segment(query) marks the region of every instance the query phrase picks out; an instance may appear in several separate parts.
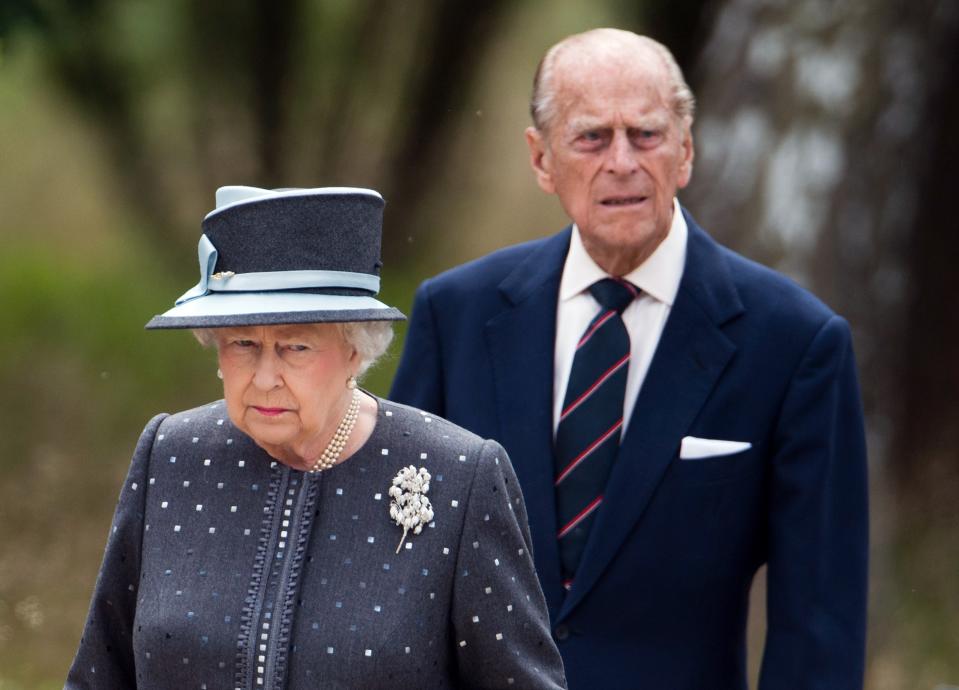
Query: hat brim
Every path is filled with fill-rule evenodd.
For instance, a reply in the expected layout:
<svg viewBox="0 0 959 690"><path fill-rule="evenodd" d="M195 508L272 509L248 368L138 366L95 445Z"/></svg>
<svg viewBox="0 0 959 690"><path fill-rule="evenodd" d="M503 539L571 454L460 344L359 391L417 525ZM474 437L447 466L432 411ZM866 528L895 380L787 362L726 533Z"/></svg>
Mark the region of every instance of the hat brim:
<svg viewBox="0 0 959 690"><path fill-rule="evenodd" d="M247 293L212 293L187 301L152 319L146 324L145 329L178 329L287 324L292 323L324 323L370 321L390 321L405 320L405 315L396 308L390 307L370 296L331 295L297 292L251 292Z"/></svg>

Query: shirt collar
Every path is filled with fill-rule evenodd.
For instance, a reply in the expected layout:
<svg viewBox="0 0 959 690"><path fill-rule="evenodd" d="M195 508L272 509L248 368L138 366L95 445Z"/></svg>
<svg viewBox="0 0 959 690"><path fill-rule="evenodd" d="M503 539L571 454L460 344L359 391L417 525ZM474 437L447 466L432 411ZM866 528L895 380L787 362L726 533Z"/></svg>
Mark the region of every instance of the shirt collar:
<svg viewBox="0 0 959 690"><path fill-rule="evenodd" d="M650 256L639 267L622 277L656 300L671 306L675 300L684 268L688 228L678 202L674 197L672 223L668 234ZM569 249L563 271L559 294L560 301L566 301L588 289L593 283L609 276L592 258L585 249L578 227L574 224Z"/></svg>

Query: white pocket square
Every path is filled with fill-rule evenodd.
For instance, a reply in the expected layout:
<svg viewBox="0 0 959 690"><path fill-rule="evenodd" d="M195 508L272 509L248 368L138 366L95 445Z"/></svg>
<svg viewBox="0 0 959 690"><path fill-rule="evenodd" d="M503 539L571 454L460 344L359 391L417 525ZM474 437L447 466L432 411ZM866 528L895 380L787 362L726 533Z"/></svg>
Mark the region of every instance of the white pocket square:
<svg viewBox="0 0 959 690"><path fill-rule="evenodd" d="M687 436L682 439L679 457L682 460L693 460L730 455L742 452L749 449L753 445L749 442L699 438L691 436Z"/></svg>

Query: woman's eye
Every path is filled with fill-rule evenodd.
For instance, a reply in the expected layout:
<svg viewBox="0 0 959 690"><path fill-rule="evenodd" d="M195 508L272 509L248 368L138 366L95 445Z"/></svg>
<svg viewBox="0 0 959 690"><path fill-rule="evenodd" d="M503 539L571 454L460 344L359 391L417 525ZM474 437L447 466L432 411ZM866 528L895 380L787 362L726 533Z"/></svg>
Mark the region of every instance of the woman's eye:
<svg viewBox="0 0 959 690"><path fill-rule="evenodd" d="M290 351L295 352L304 352L309 350L309 346L301 344L292 344L285 347Z"/></svg>
<svg viewBox="0 0 959 690"><path fill-rule="evenodd" d="M233 344L239 347L243 348L247 348L254 347L255 343L251 340L238 339L233 341Z"/></svg>

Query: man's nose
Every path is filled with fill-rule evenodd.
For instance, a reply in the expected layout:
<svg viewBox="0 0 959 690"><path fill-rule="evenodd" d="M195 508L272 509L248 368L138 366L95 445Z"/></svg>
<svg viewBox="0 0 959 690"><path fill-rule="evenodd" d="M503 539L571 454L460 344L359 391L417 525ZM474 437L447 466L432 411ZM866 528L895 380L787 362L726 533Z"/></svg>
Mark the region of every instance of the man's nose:
<svg viewBox="0 0 959 690"><path fill-rule="evenodd" d="M607 155L606 166L607 171L616 175L631 175L638 169L638 153L633 146L625 132L614 131Z"/></svg>
<svg viewBox="0 0 959 690"><path fill-rule="evenodd" d="M253 384L258 388L265 391L273 390L282 384L282 374L281 370L282 364L278 355L272 348L264 348L257 360L253 380Z"/></svg>

